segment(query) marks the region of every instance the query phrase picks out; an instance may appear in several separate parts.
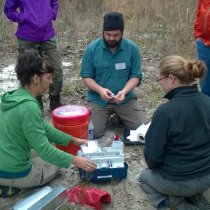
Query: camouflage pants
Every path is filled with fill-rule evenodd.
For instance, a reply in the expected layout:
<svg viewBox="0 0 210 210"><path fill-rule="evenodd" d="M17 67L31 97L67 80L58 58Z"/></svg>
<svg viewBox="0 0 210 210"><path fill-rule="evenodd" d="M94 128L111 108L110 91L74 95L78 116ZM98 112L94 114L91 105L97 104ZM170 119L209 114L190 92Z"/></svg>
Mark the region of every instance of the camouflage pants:
<svg viewBox="0 0 210 210"><path fill-rule="evenodd" d="M39 53L41 56L45 56L49 58L51 63L54 67L54 73L53 82L50 87L49 91L51 95L55 95L60 93L62 91L63 79L62 63L61 58L60 51L57 42L56 37L44 42L33 42L25 40L19 39L17 39L18 51L19 53L24 52L28 50L33 51Z"/></svg>

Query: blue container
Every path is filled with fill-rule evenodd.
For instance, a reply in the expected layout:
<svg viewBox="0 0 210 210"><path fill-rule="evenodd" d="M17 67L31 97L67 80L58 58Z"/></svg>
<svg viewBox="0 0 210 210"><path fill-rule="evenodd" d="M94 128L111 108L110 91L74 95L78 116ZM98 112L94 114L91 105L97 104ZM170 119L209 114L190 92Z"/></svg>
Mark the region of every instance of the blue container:
<svg viewBox="0 0 210 210"><path fill-rule="evenodd" d="M79 171L80 179L83 181L87 181L96 183L100 183L109 182L113 180L115 181L119 181L127 177L128 164L125 161L124 163L124 167L116 168L104 168L96 169L94 172L88 173L81 169L79 169Z"/></svg>

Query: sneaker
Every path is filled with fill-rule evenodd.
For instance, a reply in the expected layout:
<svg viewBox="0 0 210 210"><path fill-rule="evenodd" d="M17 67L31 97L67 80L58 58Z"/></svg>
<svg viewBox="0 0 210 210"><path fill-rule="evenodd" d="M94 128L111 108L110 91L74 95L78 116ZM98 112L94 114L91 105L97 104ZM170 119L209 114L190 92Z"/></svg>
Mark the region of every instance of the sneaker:
<svg viewBox="0 0 210 210"><path fill-rule="evenodd" d="M169 201L170 200L166 199L164 200L158 205L157 210L167 210L169 206Z"/></svg>
<svg viewBox="0 0 210 210"><path fill-rule="evenodd" d="M198 207L191 204L186 201L184 197L170 196L169 199L169 208L172 210L200 210L200 208L198 208Z"/></svg>
<svg viewBox="0 0 210 210"><path fill-rule="evenodd" d="M6 186L0 186L0 197L6 198L11 197L17 194L21 191L19 188Z"/></svg>

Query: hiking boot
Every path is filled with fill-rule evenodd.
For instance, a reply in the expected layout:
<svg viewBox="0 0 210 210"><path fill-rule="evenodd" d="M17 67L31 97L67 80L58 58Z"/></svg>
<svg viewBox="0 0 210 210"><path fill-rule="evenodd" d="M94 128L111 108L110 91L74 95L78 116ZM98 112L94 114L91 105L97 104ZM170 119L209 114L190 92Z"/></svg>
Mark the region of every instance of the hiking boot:
<svg viewBox="0 0 210 210"><path fill-rule="evenodd" d="M204 193L197 193L196 195L189 197L185 198L187 201L201 210L210 210L210 203L205 197L203 194Z"/></svg>
<svg viewBox="0 0 210 210"><path fill-rule="evenodd" d="M21 191L19 188L6 186L0 186L0 197L6 198L11 197L17 194Z"/></svg>
<svg viewBox="0 0 210 210"><path fill-rule="evenodd" d="M49 95L50 101L50 111L52 111L57 108L63 106L63 104L61 102L60 98L60 94L55 94L57 95Z"/></svg>
<svg viewBox="0 0 210 210"><path fill-rule="evenodd" d="M43 106L42 95L38 95L40 96L36 96L36 98L40 106L41 110L43 110Z"/></svg>

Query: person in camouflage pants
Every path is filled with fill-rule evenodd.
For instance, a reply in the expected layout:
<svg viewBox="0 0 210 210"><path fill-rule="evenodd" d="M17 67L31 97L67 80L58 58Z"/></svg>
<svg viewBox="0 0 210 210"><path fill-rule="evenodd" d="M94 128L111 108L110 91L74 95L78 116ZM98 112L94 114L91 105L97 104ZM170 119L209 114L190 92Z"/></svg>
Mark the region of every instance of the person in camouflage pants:
<svg viewBox="0 0 210 210"><path fill-rule="evenodd" d="M26 51L34 51L45 57L46 56L50 61L54 68L54 73L53 82L49 89L50 107L51 111L56 108L62 105L60 98L60 94L62 90L63 80L63 76L61 56L56 38L55 31L52 21L56 21L58 10L58 0L41 0L33 1L33 5L30 0L25 0L24 2L20 0L6 0L4 8L4 11L8 19L19 24L16 33L18 49L19 54ZM41 107L43 106L42 101L42 96L38 96L37 98L40 103Z"/></svg>

